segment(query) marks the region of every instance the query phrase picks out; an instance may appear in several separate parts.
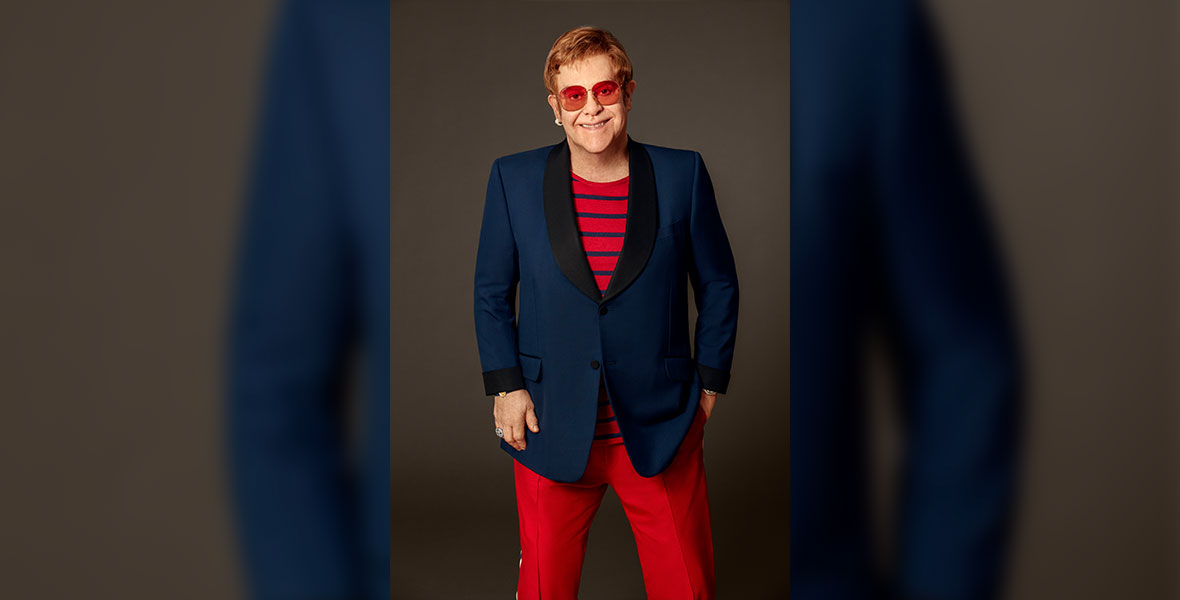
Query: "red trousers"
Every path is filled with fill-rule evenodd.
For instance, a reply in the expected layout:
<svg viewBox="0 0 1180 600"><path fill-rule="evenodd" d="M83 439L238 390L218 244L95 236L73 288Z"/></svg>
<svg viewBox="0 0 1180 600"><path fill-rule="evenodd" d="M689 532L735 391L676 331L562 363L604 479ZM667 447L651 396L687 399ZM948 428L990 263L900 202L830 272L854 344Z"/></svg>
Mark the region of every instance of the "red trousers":
<svg viewBox="0 0 1180 600"><path fill-rule="evenodd" d="M634 471L623 444L613 440L595 440L583 478L573 483L558 483L543 477L515 462L515 483L520 526L521 558L517 600L576 600L591 522L599 507L608 485L615 491L631 525L638 550L648 600L714 600L715 590L713 550L702 446L705 417L701 408L671 465L656 477L643 478ZM605 392L600 390L600 400L605 400Z"/></svg>

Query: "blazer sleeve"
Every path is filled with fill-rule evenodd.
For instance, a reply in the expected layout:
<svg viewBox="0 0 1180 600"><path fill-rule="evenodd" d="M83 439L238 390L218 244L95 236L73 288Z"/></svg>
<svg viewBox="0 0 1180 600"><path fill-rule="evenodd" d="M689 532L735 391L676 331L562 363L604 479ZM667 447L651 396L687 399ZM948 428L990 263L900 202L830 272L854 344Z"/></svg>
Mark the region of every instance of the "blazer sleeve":
<svg viewBox="0 0 1180 600"><path fill-rule="evenodd" d="M319 90L323 83L316 77L305 2L294 1L282 4L269 56L250 182L241 229L227 336L227 441L232 493L248 590L253 598L353 597L362 589L357 570L358 542L349 523L352 510L340 418L338 386L354 335L355 289L335 172Z"/></svg>
<svg viewBox="0 0 1180 600"><path fill-rule="evenodd" d="M1017 470L1016 424L1020 374L1016 337L999 258L956 124L932 31L918 2L905 0L880 25L884 42L878 57L883 61L879 89L874 179L877 183L877 256L884 272L886 317L898 352L903 387L901 395L909 431L900 500L900 590L902 598L984 599L994 597L999 585Z"/></svg>
<svg viewBox="0 0 1180 600"><path fill-rule="evenodd" d="M493 163L488 183L477 254L474 282L474 311L475 327L486 395L525 388L518 355L515 297L519 278L518 255L506 201L499 160Z"/></svg>
<svg viewBox="0 0 1180 600"><path fill-rule="evenodd" d="M699 153L694 153L695 157L691 212L689 228L691 257L689 270L698 316L695 326L695 359L702 387L721 393L727 391L737 331L739 297L735 262L716 202L710 177Z"/></svg>

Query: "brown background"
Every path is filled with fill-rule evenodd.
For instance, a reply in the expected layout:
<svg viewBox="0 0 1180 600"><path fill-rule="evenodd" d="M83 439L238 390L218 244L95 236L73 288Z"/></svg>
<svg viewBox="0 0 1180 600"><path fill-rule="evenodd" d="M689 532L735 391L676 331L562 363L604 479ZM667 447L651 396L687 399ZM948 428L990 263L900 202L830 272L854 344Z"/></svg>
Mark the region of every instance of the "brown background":
<svg viewBox="0 0 1180 600"><path fill-rule="evenodd" d="M1012 267L1029 359L1028 454L1011 585L1012 599L1180 598L1177 477L1180 473L1178 366L1177 287L1180 263L1176 241L1180 218L1177 163L1177 15L1174 3L1150 0L1123 4L1042 0L1002 6L946 1L934 5L949 46L965 118Z"/></svg>
<svg viewBox="0 0 1180 600"><path fill-rule="evenodd" d="M180 5L139 2L10 3L0 10L0 344L0 473L4 474L0 508L0 595L7 597L234 598L237 583L220 466L219 347L226 278L270 2L205 2ZM1178 598L1177 397L1177 201L1175 11L1168 2L1147 1L1123 5L1040 0L1008 6L940 1L933 5L946 33L966 120L1013 268L1032 370L1029 448L1011 598ZM444 374L459 393L433 396L425 429L487 435L465 305L467 271L426 283L455 294L455 316L431 324L462 345L424 348L460 365ZM465 501L462 515L491 529L467 533L503 542L505 512L487 499L504 491L507 465L493 450L472 452L466 467L487 466ZM714 446L748 444L741 424L748 419L776 420L743 408L752 382L735 371L734 404L710 432L710 480L720 489L750 484L723 481ZM785 247L785 239L753 237L735 240L745 291L756 285L746 272L787 261L762 248ZM743 294L740 373L756 372L751 314L786 315ZM744 172L688 134L655 142L701 148L719 188L740 181ZM429 111L436 97L422 97L415 115L440 129L480 113ZM750 113L744 95L734 92L720 107L732 128L769 117ZM681 39L631 39L621 30L624 42L648 61L657 43L682 45ZM635 133L654 127L672 106L634 112ZM482 179L499 148L479 147L476 172L456 171L463 178ZM471 266L473 237L451 249L454 264ZM393 548L412 548L424 533L407 526ZM602 530L626 525L605 513L594 539L612 539ZM455 560L494 560L486 555L464 557L466 542L451 541ZM625 560L602 556L587 566L596 573ZM465 64L453 64L438 77L471 77ZM741 510L734 497L718 496L718 511ZM417 476L402 457L393 481ZM663 9L705 11L707 6L658 3ZM641 87L654 79L635 55ZM540 76L526 69L520 85L535 86ZM410 321L394 307L394 332ZM410 438L394 432L395 448L405 450ZM696 72L723 73L718 64L706 63ZM534 2L524 6L535 14L552 10ZM394 79L409 61L394 57ZM477 222L464 220L463 233L474 234ZM505 64L540 61L533 53Z"/></svg>
<svg viewBox="0 0 1180 600"><path fill-rule="evenodd" d="M220 448L219 361L226 283L265 31L269 28L270 2L217 1L192 3L126 2L6 3L0 9L0 373L0 541L0 598L212 599L236 597L236 560L228 526Z"/></svg>

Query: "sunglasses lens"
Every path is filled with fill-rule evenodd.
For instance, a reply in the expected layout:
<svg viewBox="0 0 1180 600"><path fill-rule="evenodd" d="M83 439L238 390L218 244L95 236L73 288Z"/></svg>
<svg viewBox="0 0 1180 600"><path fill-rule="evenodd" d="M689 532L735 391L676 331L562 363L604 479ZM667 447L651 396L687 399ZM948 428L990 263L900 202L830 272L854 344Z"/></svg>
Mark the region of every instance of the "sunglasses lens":
<svg viewBox="0 0 1180 600"><path fill-rule="evenodd" d="M568 111L579 110L586 104L587 98L587 91L582 86L573 86L562 89L559 95L561 103L563 109Z"/></svg>
<svg viewBox="0 0 1180 600"><path fill-rule="evenodd" d="M616 83L612 81L603 81L594 86L595 97L599 104L604 105L611 105L617 103L620 97L620 86Z"/></svg>

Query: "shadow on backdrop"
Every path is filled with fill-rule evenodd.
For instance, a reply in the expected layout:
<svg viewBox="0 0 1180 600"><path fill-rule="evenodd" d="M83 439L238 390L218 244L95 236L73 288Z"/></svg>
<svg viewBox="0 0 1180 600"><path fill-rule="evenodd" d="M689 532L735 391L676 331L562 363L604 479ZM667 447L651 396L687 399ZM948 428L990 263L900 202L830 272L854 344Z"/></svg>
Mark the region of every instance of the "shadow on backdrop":
<svg viewBox="0 0 1180 600"><path fill-rule="evenodd" d="M271 51L240 245L228 344L228 445L234 498L249 596L258 599L328 598L389 599L389 5L383 1L327 3L293 0L280 5Z"/></svg>
<svg viewBox="0 0 1180 600"><path fill-rule="evenodd" d="M966 600L996 597L1002 581L1018 468L1018 403L1022 376L1009 295L979 191L962 147L935 45L919 3L905 0L824 2L793 2L791 34L791 284L791 590L794 600L885 598ZM873 335L884 339L894 376L903 438L891 548L877 558L869 484L865 357Z"/></svg>

